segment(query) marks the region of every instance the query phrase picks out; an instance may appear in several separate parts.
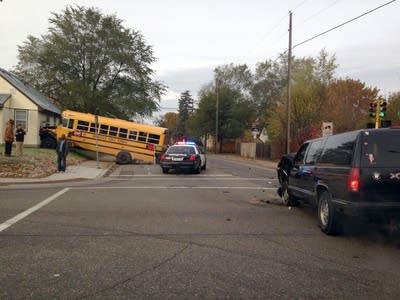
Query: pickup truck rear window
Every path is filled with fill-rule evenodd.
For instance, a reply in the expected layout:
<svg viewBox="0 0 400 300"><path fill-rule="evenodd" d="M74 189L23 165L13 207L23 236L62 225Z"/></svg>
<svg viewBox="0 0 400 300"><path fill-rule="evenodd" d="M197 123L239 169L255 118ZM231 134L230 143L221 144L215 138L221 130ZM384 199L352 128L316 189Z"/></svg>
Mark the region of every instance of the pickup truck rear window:
<svg viewBox="0 0 400 300"><path fill-rule="evenodd" d="M361 167L400 167L400 130L394 129L393 130L364 132L362 138L362 148Z"/></svg>
<svg viewBox="0 0 400 300"><path fill-rule="evenodd" d="M320 159L321 163L331 164L343 166L348 166L351 164L355 142L358 132L354 132L350 133L347 133L330 136L328 137L324 147L324 150Z"/></svg>

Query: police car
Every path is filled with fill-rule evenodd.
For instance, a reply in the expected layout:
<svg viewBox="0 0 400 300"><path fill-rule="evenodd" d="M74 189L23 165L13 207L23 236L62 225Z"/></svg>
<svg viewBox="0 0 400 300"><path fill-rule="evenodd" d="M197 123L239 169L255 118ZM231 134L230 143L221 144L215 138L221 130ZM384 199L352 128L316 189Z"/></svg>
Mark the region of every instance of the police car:
<svg viewBox="0 0 400 300"><path fill-rule="evenodd" d="M163 173L168 173L172 169L180 171L181 170L191 171L199 174L201 171L206 169L206 157L204 152L202 148L198 146L193 142L178 142L168 148L166 152L160 156L160 164Z"/></svg>

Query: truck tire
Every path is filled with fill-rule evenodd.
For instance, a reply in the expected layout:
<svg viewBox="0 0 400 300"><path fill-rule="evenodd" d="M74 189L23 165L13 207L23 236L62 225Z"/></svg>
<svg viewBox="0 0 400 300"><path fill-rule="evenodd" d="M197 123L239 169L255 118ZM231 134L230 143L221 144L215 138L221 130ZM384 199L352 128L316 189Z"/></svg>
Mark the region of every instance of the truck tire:
<svg viewBox="0 0 400 300"><path fill-rule="evenodd" d="M322 191L318 198L318 224L321 229L321 231L328 235L337 235L341 233L340 219L338 213L337 213L331 200L331 197L328 191Z"/></svg>
<svg viewBox="0 0 400 300"><path fill-rule="evenodd" d="M289 183L287 178L282 181L281 189L280 192L282 201L285 206L298 206L299 203L298 202L290 193L288 189L288 185Z"/></svg>
<svg viewBox="0 0 400 300"><path fill-rule="evenodd" d="M49 136L47 136L41 140L40 147L42 148L46 148L55 149L57 145L57 141L53 138Z"/></svg>

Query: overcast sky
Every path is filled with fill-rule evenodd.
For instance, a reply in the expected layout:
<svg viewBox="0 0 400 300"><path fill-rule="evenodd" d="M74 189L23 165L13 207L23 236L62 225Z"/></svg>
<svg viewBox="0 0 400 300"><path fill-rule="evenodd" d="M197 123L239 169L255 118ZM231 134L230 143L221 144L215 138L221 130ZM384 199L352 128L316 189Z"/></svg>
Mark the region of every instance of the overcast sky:
<svg viewBox="0 0 400 300"><path fill-rule="evenodd" d="M189 90L195 99L201 86L213 80L213 68L219 65L231 63L247 63L249 67L254 68L255 64L266 59L274 59L288 48L288 33L289 11L293 12L293 46L301 42L388 2L389 0L183 0L78 0L74 1L54 0L3 0L0 4L0 68L9 69L17 63L17 47L30 35L39 36L46 33L49 26L48 20L51 16L51 12L60 12L68 5L78 5L98 8L105 14L114 14L124 21L124 26L140 31L153 49L158 60L152 67L156 72L157 79L161 80L170 88L161 101L162 113L169 111L176 111L178 98L183 91ZM293 49L293 54L297 57L310 56L316 57L321 49L325 48L330 54L335 54L339 65L337 76L358 79L370 86L379 88L383 97L392 92L400 91L400 16L400 1L396 1L346 25Z"/></svg>

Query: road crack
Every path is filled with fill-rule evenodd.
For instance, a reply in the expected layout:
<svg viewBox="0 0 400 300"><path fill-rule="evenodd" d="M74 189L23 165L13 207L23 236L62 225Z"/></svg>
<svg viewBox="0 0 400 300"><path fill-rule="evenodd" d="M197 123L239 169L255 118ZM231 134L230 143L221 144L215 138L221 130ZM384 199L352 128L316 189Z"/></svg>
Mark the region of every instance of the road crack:
<svg viewBox="0 0 400 300"><path fill-rule="evenodd" d="M190 245L186 245L169 257L168 257L157 264L154 265L137 273L130 277L116 282L110 286L107 287L97 292L79 297L75 299L79 299L90 298L95 297L101 294L112 290L127 283L132 281L148 272L151 272L160 268L168 263L173 260L180 255L186 250L188 249Z"/></svg>

